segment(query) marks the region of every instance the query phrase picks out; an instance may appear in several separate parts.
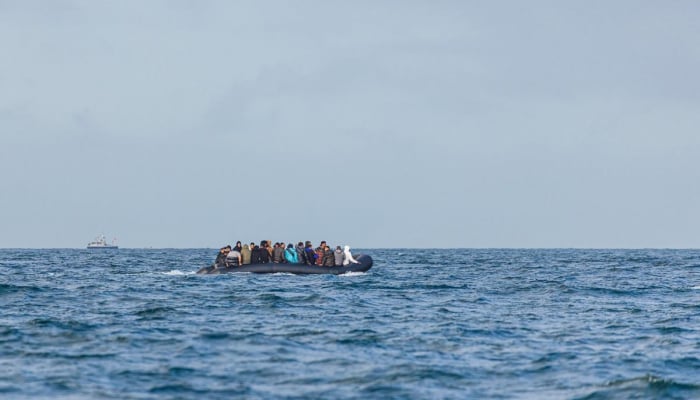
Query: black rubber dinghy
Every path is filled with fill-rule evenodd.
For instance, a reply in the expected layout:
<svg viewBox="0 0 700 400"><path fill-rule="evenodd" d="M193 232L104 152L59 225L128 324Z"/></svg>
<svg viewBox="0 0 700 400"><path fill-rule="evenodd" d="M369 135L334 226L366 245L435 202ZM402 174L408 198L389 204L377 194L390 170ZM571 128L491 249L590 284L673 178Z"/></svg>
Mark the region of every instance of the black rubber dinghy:
<svg viewBox="0 0 700 400"><path fill-rule="evenodd" d="M325 267L321 266L298 264L273 263L259 264L250 264L232 267L215 268L214 266L204 267L197 271L197 274L219 274L243 272L258 273L281 273L304 274L343 274L351 272L366 272L372 267L373 263L371 256L367 255L359 255L354 257L360 264L351 264L344 266Z"/></svg>

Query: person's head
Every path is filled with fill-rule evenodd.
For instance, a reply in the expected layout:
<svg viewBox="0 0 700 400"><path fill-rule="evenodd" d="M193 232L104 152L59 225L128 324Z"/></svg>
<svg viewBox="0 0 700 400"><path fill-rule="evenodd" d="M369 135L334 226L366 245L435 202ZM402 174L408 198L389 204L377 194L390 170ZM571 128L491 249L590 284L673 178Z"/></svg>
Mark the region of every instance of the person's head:
<svg viewBox="0 0 700 400"><path fill-rule="evenodd" d="M263 240L260 243L260 247L267 247L268 243L267 245L267 241Z"/></svg>
<svg viewBox="0 0 700 400"><path fill-rule="evenodd" d="M237 241L236 243L236 247L241 247L241 241Z"/></svg>
<svg viewBox="0 0 700 400"><path fill-rule="evenodd" d="M232 248L232 246L231 245L227 245L225 248L229 250L233 249Z"/></svg>
<svg viewBox="0 0 700 400"><path fill-rule="evenodd" d="M345 244L344 249L345 251L349 251L350 250L350 246L346 245Z"/></svg>
<svg viewBox="0 0 700 400"><path fill-rule="evenodd" d="M341 246L337 245L339 246L336 246L336 250L341 251L342 251Z"/></svg>
<svg viewBox="0 0 700 400"><path fill-rule="evenodd" d="M301 242L298 242L297 246L302 247L304 246L303 242L299 241Z"/></svg>
<svg viewBox="0 0 700 400"><path fill-rule="evenodd" d="M248 244L244 244L246 245L243 245L243 249L249 250L250 249Z"/></svg>
<svg viewBox="0 0 700 400"><path fill-rule="evenodd" d="M253 242L252 243L251 241L250 246L252 249L255 245L255 243Z"/></svg>
<svg viewBox="0 0 700 400"><path fill-rule="evenodd" d="M324 248L326 245L326 241L321 241L320 246L322 248Z"/></svg>
<svg viewBox="0 0 700 400"><path fill-rule="evenodd" d="M283 248L286 247L286 246L284 242L281 242L280 241L279 246Z"/></svg>
<svg viewBox="0 0 700 400"><path fill-rule="evenodd" d="M292 243L291 243L286 247L289 249L293 249L293 247L294 247Z"/></svg>

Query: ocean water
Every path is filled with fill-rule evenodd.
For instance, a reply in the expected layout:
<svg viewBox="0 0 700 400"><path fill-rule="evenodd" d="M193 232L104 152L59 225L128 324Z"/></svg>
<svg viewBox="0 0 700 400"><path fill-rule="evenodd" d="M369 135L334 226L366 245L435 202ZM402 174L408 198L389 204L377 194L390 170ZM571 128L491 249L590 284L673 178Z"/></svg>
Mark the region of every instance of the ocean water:
<svg viewBox="0 0 700 400"><path fill-rule="evenodd" d="M233 399L397 398L402 399L700 399L700 250L453 250L377 249L358 251L372 255L376 264L365 274L314 276L235 274L200 277L193 272L214 260L215 249L90 251L76 250L0 250L0 398L129 399Z"/></svg>

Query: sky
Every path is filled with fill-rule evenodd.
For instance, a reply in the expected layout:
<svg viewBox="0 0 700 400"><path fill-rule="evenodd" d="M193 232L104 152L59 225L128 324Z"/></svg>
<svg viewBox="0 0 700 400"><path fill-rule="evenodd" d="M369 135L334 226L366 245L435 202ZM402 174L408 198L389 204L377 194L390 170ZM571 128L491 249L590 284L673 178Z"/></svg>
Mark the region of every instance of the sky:
<svg viewBox="0 0 700 400"><path fill-rule="evenodd" d="M700 3L696 1L383 1L135 1L0 0L0 248L80 248L101 233L124 247L216 248L237 241L321 241L361 248L506 248L700 248Z"/></svg>

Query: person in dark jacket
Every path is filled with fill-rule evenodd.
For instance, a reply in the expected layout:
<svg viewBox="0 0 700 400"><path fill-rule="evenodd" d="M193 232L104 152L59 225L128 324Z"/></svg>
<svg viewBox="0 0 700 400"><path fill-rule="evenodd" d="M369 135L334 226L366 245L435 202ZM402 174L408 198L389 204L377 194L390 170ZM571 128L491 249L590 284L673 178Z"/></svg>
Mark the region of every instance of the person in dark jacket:
<svg viewBox="0 0 700 400"><path fill-rule="evenodd" d="M219 252L217 256L214 264L215 268L219 268L227 266L226 265L226 258L229 252L229 251L228 247L222 247Z"/></svg>
<svg viewBox="0 0 700 400"><path fill-rule="evenodd" d="M286 245L284 242L280 242L279 245L279 246L281 249L281 263L287 263L287 261L285 255Z"/></svg>
<svg viewBox="0 0 700 400"><path fill-rule="evenodd" d="M251 264L260 264L262 258L261 254L264 250L261 250L259 246L255 245L251 251Z"/></svg>
<svg viewBox="0 0 700 400"><path fill-rule="evenodd" d="M231 250L234 250L240 253L242 250L242 246L241 241L237 241L237 242L233 249Z"/></svg>
<svg viewBox="0 0 700 400"><path fill-rule="evenodd" d="M275 243L275 245L273 249L272 259L274 263L283 263L284 261L284 252L285 250L283 246L278 243Z"/></svg>
<svg viewBox="0 0 700 400"><path fill-rule="evenodd" d="M315 249L315 250L317 257L316 261L316 265L321 266L325 265L324 264L324 255L326 244L327 246L326 241L321 241L320 245Z"/></svg>
<svg viewBox="0 0 700 400"><path fill-rule="evenodd" d="M263 240L262 242L261 240L260 253L260 263L264 263L262 264L269 263L271 260L271 253L269 249L269 245L267 241Z"/></svg>
<svg viewBox="0 0 700 400"><path fill-rule="evenodd" d="M306 244L304 252L306 259L306 264L309 265L315 265L317 260L317 256L310 241L307 241Z"/></svg>
<svg viewBox="0 0 700 400"><path fill-rule="evenodd" d="M307 264L304 245L302 242L298 242L297 246L294 248L297 253L298 264Z"/></svg>
<svg viewBox="0 0 700 400"><path fill-rule="evenodd" d="M331 267L335 266L335 259L333 251L332 251L328 245L325 245L323 255L323 261L322 263L324 267Z"/></svg>

